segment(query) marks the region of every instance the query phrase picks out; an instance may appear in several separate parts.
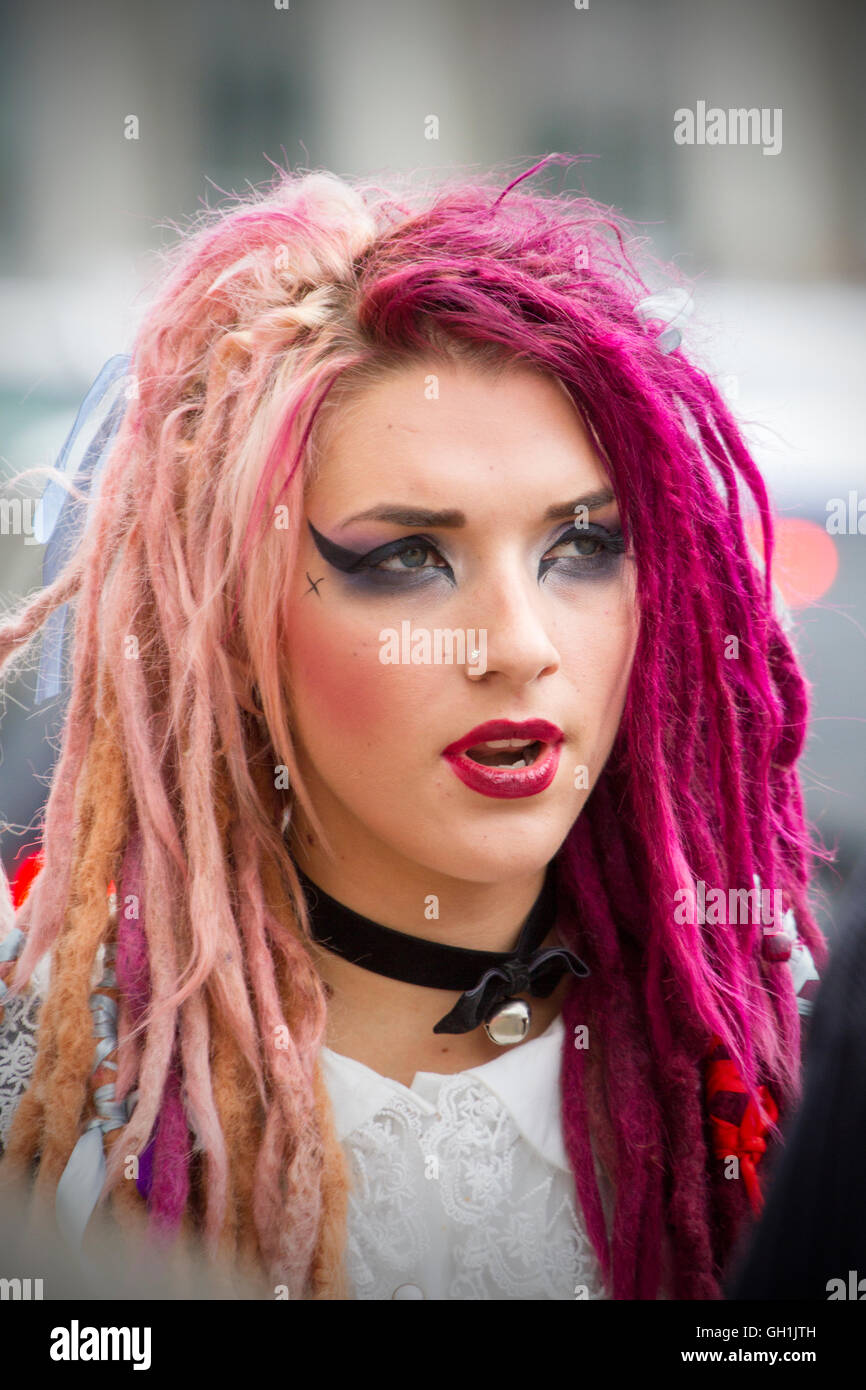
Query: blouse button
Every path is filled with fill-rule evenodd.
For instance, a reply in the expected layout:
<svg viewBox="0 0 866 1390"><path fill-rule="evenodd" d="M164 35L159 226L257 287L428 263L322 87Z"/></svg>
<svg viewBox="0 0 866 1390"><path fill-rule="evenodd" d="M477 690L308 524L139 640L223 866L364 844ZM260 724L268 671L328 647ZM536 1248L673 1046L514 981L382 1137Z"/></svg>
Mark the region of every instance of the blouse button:
<svg viewBox="0 0 866 1390"><path fill-rule="evenodd" d="M412 1284L404 1284L396 1288L392 1295L392 1300L417 1299L425 1299L424 1293L419 1286Z"/></svg>

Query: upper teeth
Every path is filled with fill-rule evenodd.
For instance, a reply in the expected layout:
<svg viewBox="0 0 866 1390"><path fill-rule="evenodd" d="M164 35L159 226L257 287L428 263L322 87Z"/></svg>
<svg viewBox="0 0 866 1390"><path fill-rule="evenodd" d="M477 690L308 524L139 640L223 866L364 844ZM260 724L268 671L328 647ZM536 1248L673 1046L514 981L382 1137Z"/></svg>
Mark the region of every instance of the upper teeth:
<svg viewBox="0 0 866 1390"><path fill-rule="evenodd" d="M519 739L503 739L501 740L491 740L474 745L475 747L492 751L521 748L527 747L535 740Z"/></svg>

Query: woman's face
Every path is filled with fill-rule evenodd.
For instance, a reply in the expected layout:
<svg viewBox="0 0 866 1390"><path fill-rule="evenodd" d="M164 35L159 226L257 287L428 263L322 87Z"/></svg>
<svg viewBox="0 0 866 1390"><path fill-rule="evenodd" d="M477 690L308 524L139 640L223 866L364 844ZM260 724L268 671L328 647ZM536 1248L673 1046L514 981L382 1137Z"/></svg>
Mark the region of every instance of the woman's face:
<svg viewBox="0 0 866 1390"><path fill-rule="evenodd" d="M402 368L363 393L330 427L319 472L306 491L306 524L291 585L288 615L289 693L299 767L317 812L345 870L362 860L391 872L414 868L484 884L535 871L550 861L578 816L610 752L624 705L637 634L633 559L618 548L619 513L604 471L574 405L558 383L522 365L493 373L431 361ZM526 727L478 729L492 720ZM509 736L524 746L489 747Z"/></svg>

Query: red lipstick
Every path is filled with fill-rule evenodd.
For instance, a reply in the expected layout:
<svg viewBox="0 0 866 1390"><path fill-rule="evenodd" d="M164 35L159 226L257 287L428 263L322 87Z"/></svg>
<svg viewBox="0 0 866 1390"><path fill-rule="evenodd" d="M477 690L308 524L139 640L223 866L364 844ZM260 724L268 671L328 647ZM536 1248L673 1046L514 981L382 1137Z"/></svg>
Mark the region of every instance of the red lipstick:
<svg viewBox="0 0 866 1390"><path fill-rule="evenodd" d="M558 769L564 735L557 726L542 718L520 721L500 719L484 722L444 749L442 755L462 782L472 790L494 798L509 799L534 795L544 791L552 782Z"/></svg>

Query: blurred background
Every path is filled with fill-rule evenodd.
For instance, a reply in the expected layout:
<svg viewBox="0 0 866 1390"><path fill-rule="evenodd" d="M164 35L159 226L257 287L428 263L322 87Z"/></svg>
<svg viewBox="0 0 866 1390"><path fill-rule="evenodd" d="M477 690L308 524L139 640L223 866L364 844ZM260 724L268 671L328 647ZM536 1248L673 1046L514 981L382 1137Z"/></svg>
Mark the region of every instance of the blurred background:
<svg viewBox="0 0 866 1390"><path fill-rule="evenodd" d="M391 171L477 169L505 163L515 176L552 150L590 156L578 171L546 170L541 182L590 193L637 222L659 256L698 280L686 342L721 382L768 481L781 526L778 580L792 607L799 649L813 687L814 724L801 767L810 815L824 841L838 849L836 867L823 877L822 925L832 934L866 838L866 471L864 456L866 373L866 101L862 77L866 12L855 4L749 0L570 0L207 0L77 3L44 0L0 9L0 322L0 485L30 466L54 462L86 391L107 358L128 350L159 247L174 241L172 224L270 177L275 164L386 178ZM0 852L10 877L35 845L61 711L54 702L34 708L35 674L9 684L1 726L0 818L17 828L0 836ZM706 107L782 110L781 149L675 142L675 111ZM0 536L0 600L4 605L41 585L43 548L11 524L6 511Z"/></svg>

